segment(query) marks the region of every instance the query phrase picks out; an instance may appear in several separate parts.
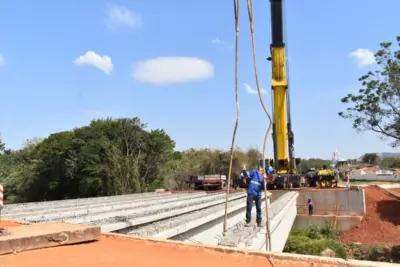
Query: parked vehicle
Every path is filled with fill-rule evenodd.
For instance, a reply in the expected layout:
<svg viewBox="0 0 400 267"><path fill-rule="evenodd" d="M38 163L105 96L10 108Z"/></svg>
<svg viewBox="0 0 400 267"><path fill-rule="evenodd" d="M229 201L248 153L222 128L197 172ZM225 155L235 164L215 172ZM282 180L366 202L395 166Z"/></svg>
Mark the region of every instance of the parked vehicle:
<svg viewBox="0 0 400 267"><path fill-rule="evenodd" d="M227 184L227 180L226 175L214 174L210 175L191 175L190 174L188 184L189 182L190 186L196 190L220 190L226 188Z"/></svg>

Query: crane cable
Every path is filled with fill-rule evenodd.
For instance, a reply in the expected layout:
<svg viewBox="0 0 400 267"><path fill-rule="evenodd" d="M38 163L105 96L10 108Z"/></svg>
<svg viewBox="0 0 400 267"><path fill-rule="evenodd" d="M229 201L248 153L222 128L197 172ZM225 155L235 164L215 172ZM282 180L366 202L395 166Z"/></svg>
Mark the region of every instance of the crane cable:
<svg viewBox="0 0 400 267"><path fill-rule="evenodd" d="M239 20L240 10L240 0L234 0L234 6L235 28L236 33L235 50L235 87L236 109L237 111L236 120L233 133L230 154L230 161L228 175L228 182L226 192L225 212L224 217L223 229L223 233L226 233L228 229L227 222L229 197L231 180L234 151L235 147L234 146L236 137L237 129L239 124L240 118L240 107L239 103L238 82L238 57L239 35L239 26L240 18Z"/></svg>
<svg viewBox="0 0 400 267"><path fill-rule="evenodd" d="M265 106L262 96L258 76L258 71L256 57L256 52L254 32L254 25L253 0L247 0L248 15L249 17L251 36L252 43L253 59L255 76L258 94L261 105L269 120L269 126L267 130L264 138L263 149L263 160L262 167L264 171L263 180L264 178L265 207L266 205L266 249L268 252L271 248L270 223L269 208L267 194L267 181L265 171L265 157L268 138L272 125L272 118Z"/></svg>
<svg viewBox="0 0 400 267"><path fill-rule="evenodd" d="M228 174L228 180L226 196L225 211L224 221L223 228L223 232L226 233L227 231L227 219L230 187L231 179L232 167L234 152L234 145L236 137L236 134L240 118L240 108L238 94L238 51L239 29L240 0L234 0L234 6L235 22L236 34L235 57L235 85L236 105L237 113L235 125L233 133L232 140L230 155L230 162ZM263 148L263 162L262 164L264 172L265 170L265 156L267 145L268 138L270 131L272 127L272 118L265 106L262 96L258 76L258 71L256 57L256 51L254 33L253 0L247 0L248 13L249 17L251 35L252 41L252 45L254 68L256 82L258 94L262 107L264 111L268 117L270 123L265 135L264 139ZM266 207L266 250L269 251L271 247L270 226L269 208L267 194L267 183L265 175L263 176L264 182L265 205Z"/></svg>

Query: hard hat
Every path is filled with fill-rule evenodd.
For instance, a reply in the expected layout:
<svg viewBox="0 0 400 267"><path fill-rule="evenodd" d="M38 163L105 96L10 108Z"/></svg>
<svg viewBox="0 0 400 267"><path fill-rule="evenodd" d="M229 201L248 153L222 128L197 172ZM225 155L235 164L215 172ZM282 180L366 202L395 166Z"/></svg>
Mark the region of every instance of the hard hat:
<svg viewBox="0 0 400 267"><path fill-rule="evenodd" d="M308 197L308 200L311 200L311 197Z"/></svg>

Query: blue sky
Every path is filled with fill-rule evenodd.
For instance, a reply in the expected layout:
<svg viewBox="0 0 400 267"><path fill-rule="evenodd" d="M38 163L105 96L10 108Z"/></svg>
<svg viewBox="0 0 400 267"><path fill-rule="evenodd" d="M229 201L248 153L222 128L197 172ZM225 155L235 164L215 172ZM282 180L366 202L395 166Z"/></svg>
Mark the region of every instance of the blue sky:
<svg viewBox="0 0 400 267"><path fill-rule="evenodd" d="M121 117L137 116L151 128L164 128L176 142L178 150L193 147L229 148L236 113L234 98L234 34L233 1L167 0L105 1L97 0L75 1L29 1L16 0L0 2L0 85L2 101L0 107L0 132L8 147L16 149L28 138L47 136L51 133L85 125L93 118L105 116ZM393 41L398 32L400 0L386 0L384 5L372 0L341 0L331 1L310 0L306 1L286 1L287 40L289 48L292 113L297 157L330 157L336 147L345 158L360 156L364 152L395 152L372 133L356 134L351 127L351 123L342 119L336 114L345 108L340 102L341 97L359 88L357 79L374 66L370 51L375 52L382 41ZM245 2L241 0L240 60L240 100L242 115L236 144L244 148L251 146L261 147L268 122L256 95L247 93L245 83L255 88L249 27ZM266 89L265 101L270 108L270 87L271 71L269 62L263 60L269 55L270 29L269 1L255 0L255 21L258 64L262 87ZM270 143L268 155L272 155Z"/></svg>

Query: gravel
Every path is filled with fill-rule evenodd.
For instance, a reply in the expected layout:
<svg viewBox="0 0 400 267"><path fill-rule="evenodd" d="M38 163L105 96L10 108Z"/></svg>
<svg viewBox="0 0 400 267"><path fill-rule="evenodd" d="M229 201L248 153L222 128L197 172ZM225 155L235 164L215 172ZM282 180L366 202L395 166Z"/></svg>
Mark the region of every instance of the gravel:
<svg viewBox="0 0 400 267"><path fill-rule="evenodd" d="M256 216L255 208L253 208L252 217L253 223L248 227L245 226L245 218L240 222L232 227L228 229L228 231L223 237L221 234L219 245L223 246L234 247L248 247L252 245L252 241L256 235L260 232L260 230L265 228L265 205L263 200L262 204L263 226L258 228L254 221ZM285 205L293 196L292 192L287 192L289 193L284 194L275 201L270 204L270 218L273 218Z"/></svg>
<svg viewBox="0 0 400 267"><path fill-rule="evenodd" d="M203 218L211 214L214 214L221 211L225 209L225 203L217 205L192 212L182 215L178 216L158 222L152 223L144 227L141 227L137 229L125 232L124 233L142 236L153 236L163 231L178 227L179 226L187 224L188 222ZM243 199L247 196L243 195L238 196L234 196L239 198L234 201L231 196L230 207L232 210L236 206L243 203Z"/></svg>

